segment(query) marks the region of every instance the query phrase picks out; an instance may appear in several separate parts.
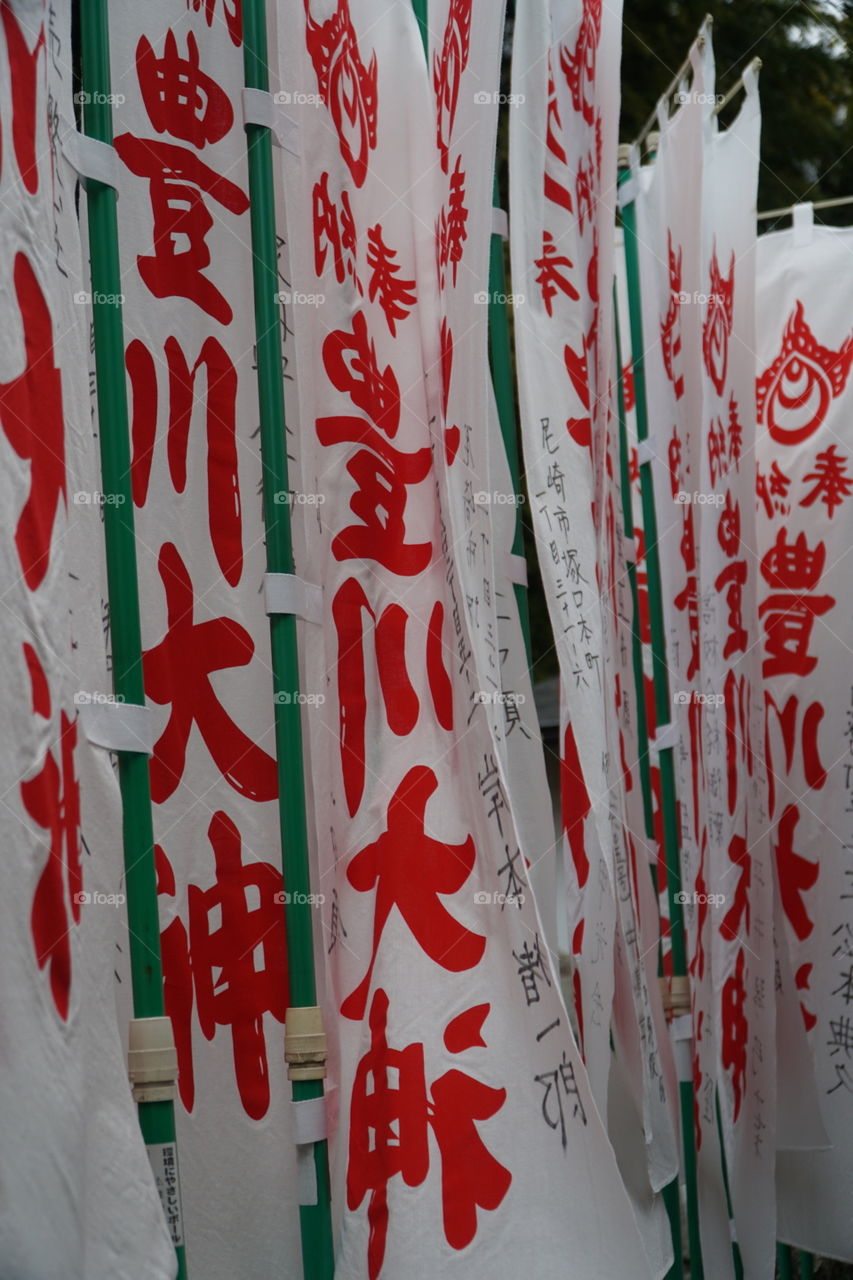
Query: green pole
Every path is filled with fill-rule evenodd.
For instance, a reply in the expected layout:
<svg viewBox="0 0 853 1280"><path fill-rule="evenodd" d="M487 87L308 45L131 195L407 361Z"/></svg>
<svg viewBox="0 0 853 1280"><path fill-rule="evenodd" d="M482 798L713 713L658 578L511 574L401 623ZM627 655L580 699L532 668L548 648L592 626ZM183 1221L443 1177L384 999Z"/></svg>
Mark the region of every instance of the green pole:
<svg viewBox="0 0 853 1280"><path fill-rule="evenodd" d="M654 836L648 742L648 724L646 715L643 658L636 563L629 559L627 567L632 603L632 662L637 710L638 757L646 837L651 841ZM634 539L634 531L624 391L621 373L622 369L621 341L616 306L616 292L614 287L614 322L617 370L616 376L619 437L620 486L623 527L626 539ZM664 1280L680 1280L683 1276L683 1260L679 1180L677 1175L663 1190L664 1201L669 1219L673 1246L674 1261ZM656 891L656 877L652 876Z"/></svg>
<svg viewBox="0 0 853 1280"><path fill-rule="evenodd" d="M798 1257L800 1273L800 1280L813 1280L814 1272L814 1259L811 1253L804 1251L798 1251Z"/></svg>
<svg viewBox="0 0 853 1280"><path fill-rule="evenodd" d="M264 513L268 573L294 573L289 505L276 502L276 495L288 491L288 479L277 256L276 216L271 133L266 126L246 124L248 163ZM314 960L300 706L296 622L293 614L270 614L270 628L279 791L279 810L284 880L289 896L285 903L291 1010L317 1006ZM315 1142L313 1152L317 1186L317 1204L299 1206L305 1280L331 1280L334 1269L327 1142ZM269 82L265 0L243 0L245 87L268 92ZM323 1097L322 1079L292 1079L294 1102Z"/></svg>
<svg viewBox="0 0 853 1280"><path fill-rule="evenodd" d="M88 181L87 198L101 466L104 491L121 499L103 504L114 686L115 695L130 705L145 705L133 508L130 479L130 457L121 306L102 299L115 297L121 289L115 190L99 182ZM164 1009L148 756L140 753L119 752L118 765L123 814L123 844L134 1015L136 1019L162 1017ZM107 0L84 0L80 11L84 92L84 132L111 147L113 139L111 105ZM170 1100L139 1103L139 1123L146 1145L175 1144L174 1103ZM176 1248L180 1280L187 1276L184 1245Z"/></svg>
<svg viewBox="0 0 853 1280"><path fill-rule="evenodd" d="M780 1243L777 1247L777 1259L779 1280L794 1280L793 1265L793 1257L791 1247Z"/></svg>
<svg viewBox="0 0 853 1280"><path fill-rule="evenodd" d="M666 643L656 517L651 466L647 461L640 466L641 493L648 585L656 725L670 723L671 701L666 655ZM681 886L674 752L672 747L659 751L665 853L674 976L687 977L687 968L683 914L677 897ZM644 360L636 212L632 201L622 207L638 440L648 439L648 415L645 389ZM700 1246L695 1142L693 1127L694 1089L691 1081L680 1081L680 1094L684 1166L687 1197L688 1238L692 1280L703 1280L704 1274ZM620 185L628 180L631 171L623 166L619 176Z"/></svg>

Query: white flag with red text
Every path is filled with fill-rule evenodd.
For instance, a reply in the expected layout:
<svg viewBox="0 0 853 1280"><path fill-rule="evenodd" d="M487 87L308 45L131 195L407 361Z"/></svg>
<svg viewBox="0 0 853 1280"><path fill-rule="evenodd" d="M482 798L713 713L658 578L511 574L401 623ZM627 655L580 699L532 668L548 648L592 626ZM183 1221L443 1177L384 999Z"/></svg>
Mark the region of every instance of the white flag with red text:
<svg viewBox="0 0 853 1280"><path fill-rule="evenodd" d="M847 677L852 625L849 598L850 521L853 516L853 435L853 327L841 281L850 275L853 232L814 226L810 207L795 210L793 228L759 238L757 261L757 503L759 536L758 599L770 790L771 844L784 922L778 944L787 946L803 1022L810 1043L823 1122L830 1145L824 1150L783 1150L778 1157L778 1238L818 1253L853 1261L849 1203L853 1174L851 1139L853 1132L853 827L851 729L853 722L853 682Z"/></svg>
<svg viewBox="0 0 853 1280"><path fill-rule="evenodd" d="M0 1271L19 1280L61 1276L74 1280L169 1280L176 1265L131 1097L112 989L122 918L121 808L117 782L107 754L86 738L85 707L108 694L101 503L113 497L100 492L87 385L89 299L77 218L77 179L69 161L73 128L71 4L5 3L0 14L0 119L2 123L0 302L0 493L4 639L0 710L4 731L1 770L5 837L0 869L0 947L4 994L0 1007Z"/></svg>
<svg viewBox="0 0 853 1280"><path fill-rule="evenodd" d="M488 505L473 498L489 484L489 403L484 337L487 309L474 295L488 291L484 229L467 222L469 199L481 210L491 188L493 133L489 99L497 90L499 19L482 0L456 0L430 19L429 62L408 0L377 10L365 0L313 0L304 7L278 6L281 81L298 143L284 156L287 217L295 306L301 485L318 496L304 573L323 590L322 628L307 651L308 683L326 694L308 723L329 968L328 1027L334 1031L340 1105L332 1183L341 1208L336 1274L346 1280L430 1271L476 1277L520 1270L535 1253L539 1268L559 1274L569 1253L593 1274L651 1274L572 1035L529 885L526 853L504 780L506 749L503 705L479 695L501 689L498 654L490 660L497 574ZM470 150L454 132L463 118L490 140ZM469 59L484 59L480 84L464 74ZM596 1226L597 1205L607 1205L608 1230Z"/></svg>
<svg viewBox="0 0 853 1280"><path fill-rule="evenodd" d="M239 6L177 6L161 1L143 6L119 6L110 14L115 146L120 166L119 223L136 531L146 695L157 725L151 766L166 1011L172 1019L180 1066L176 1110L188 1269L209 1278L264 1280L283 1264L299 1269L296 1160L283 1051L283 1030L288 988L269 633L263 590L265 567L248 183L242 100L243 54Z"/></svg>

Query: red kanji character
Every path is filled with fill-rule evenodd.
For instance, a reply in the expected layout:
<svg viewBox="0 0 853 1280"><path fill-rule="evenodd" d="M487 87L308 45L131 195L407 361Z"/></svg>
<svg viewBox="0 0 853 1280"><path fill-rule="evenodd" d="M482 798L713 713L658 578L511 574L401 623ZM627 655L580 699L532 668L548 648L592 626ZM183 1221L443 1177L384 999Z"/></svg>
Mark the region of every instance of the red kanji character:
<svg viewBox="0 0 853 1280"><path fill-rule="evenodd" d="M188 439L194 403L204 402L206 412L208 521L215 557L227 582L234 587L241 579L243 563L242 525L236 431L237 372L225 348L213 336L206 339L191 369L177 339L170 335L164 344L168 373L169 417L167 432L167 452L170 474L176 493L183 493L186 487ZM131 385L132 407L132 481L134 505L141 507L146 502L157 429L158 407L157 372L153 356L142 342L135 338L128 346L125 358ZM205 367L207 387L205 397L195 394L195 377L201 365Z"/></svg>
<svg viewBox="0 0 853 1280"><path fill-rule="evenodd" d="M352 332L337 330L328 335L323 344L323 358L330 380L338 390L347 392L355 405L367 412L379 430L354 415L341 415L318 418L315 425L319 441L325 446L348 442L366 445L347 462L347 469L359 487L349 502L352 511L364 523L347 527L332 540L332 552L338 560L354 558L375 560L400 576L419 574L430 562L432 551L431 543L406 543L404 518L408 486L420 483L429 472L433 459L428 445L408 455L392 447L380 432L393 437L399 425L400 399L398 383L390 365L380 372L363 312L355 313Z"/></svg>
<svg viewBox="0 0 853 1280"><path fill-rule="evenodd" d="M231 8L227 0L223 0L223 13L230 39L235 46L239 47L242 42L242 0L231 0ZM217 0L187 0L187 8L199 13L203 6L205 19L208 27L212 27L214 20Z"/></svg>
<svg viewBox="0 0 853 1280"><path fill-rule="evenodd" d="M737 676L731 669L727 672L724 689L726 729L727 789L728 814L733 815L736 808L738 779L745 764L748 778L753 776L754 762L751 734L751 714L752 686L748 675ZM698 796L695 803L698 812Z"/></svg>
<svg viewBox="0 0 853 1280"><path fill-rule="evenodd" d="M200 1029L208 1042L214 1038L217 1026L231 1029L235 1075L242 1105L248 1116L259 1121L267 1112L271 1096L263 1016L270 1014L283 1024L288 1003L288 982L281 870L266 862L243 863L240 831L228 815L219 810L214 813L207 833L214 855L215 877L210 889L190 884L187 890L187 925L177 916L162 933L165 1007L173 1023L179 1063L179 1092L186 1109L192 1110L195 1092L190 1019L195 998ZM158 893L175 894L174 873L162 849L157 848Z"/></svg>
<svg viewBox="0 0 853 1280"><path fill-rule="evenodd" d="M40 51L45 47L44 25L40 22L32 51L28 46L26 36L20 22L8 0L0 2L0 12L5 36L10 78L10 99L12 110L12 137L18 169L25 188L32 195L38 190L38 170L36 147L38 139L37 118L37 70ZM25 25L33 19L22 11L21 16Z"/></svg>
<svg viewBox="0 0 853 1280"><path fill-rule="evenodd" d="M723 395L727 369L728 346L733 324L734 290L735 284L735 255L732 251L728 277L723 276L718 263L715 241L712 253L710 268L709 302L702 335L702 345L705 368L718 395Z"/></svg>
<svg viewBox="0 0 853 1280"><path fill-rule="evenodd" d="M794 674L807 675L817 666L817 658L807 653L815 618L827 612L835 605L835 597L806 594L820 581L825 561L825 545L820 541L813 549L808 546L805 533L800 533L793 544L788 544L785 527L779 529L775 543L765 554L761 562L761 574L774 591L759 606L759 617L764 619L766 657L763 664L763 675Z"/></svg>
<svg viewBox="0 0 853 1280"><path fill-rule="evenodd" d="M772 518L775 513L787 513L790 508L785 502L790 487L791 481L779 467L778 462L773 460L768 478L761 472L760 466L756 463L756 493L759 500L763 502L768 518Z"/></svg>
<svg viewBox="0 0 853 1280"><path fill-rule="evenodd" d="M722 420L717 416L709 425L707 436L709 467L710 478L712 487L716 487L718 481L725 472L727 459L726 438Z"/></svg>
<svg viewBox="0 0 853 1280"><path fill-rule="evenodd" d="M681 468L683 452L682 442L677 427L673 427L673 433L668 443L667 450L667 462L672 496L674 500L682 487L681 478Z"/></svg>
<svg viewBox="0 0 853 1280"><path fill-rule="evenodd" d="M717 534L719 545L732 562L725 566L715 580L715 590L720 593L726 587L726 600L729 613L728 620L729 632L724 645L723 655L727 660L734 652L746 652L748 636L742 617L742 596L748 573L746 560L733 560L740 547L740 513L739 504L732 501L731 493L727 491L724 508L720 515Z"/></svg>
<svg viewBox="0 0 853 1280"><path fill-rule="evenodd" d="M743 428L738 415L738 405L733 392L729 402L728 445L728 460L738 471L742 450Z"/></svg>
<svg viewBox="0 0 853 1280"><path fill-rule="evenodd" d="M30 590L35 590L43 581L48 569L54 523L60 500L67 504L64 423L61 376L55 361L50 309L28 258L22 252L15 255L13 275L16 296L23 323L25 364L23 372L8 382L0 384L0 424L17 456L29 463L29 493L18 518L15 535L15 542L25 582Z"/></svg>
<svg viewBox="0 0 853 1280"><path fill-rule="evenodd" d="M740 874L733 896L731 905L720 924L720 932L725 939L733 941L744 927L748 934L750 927L750 910L749 891L751 883L751 857L747 850L746 841L741 835L734 835L729 843L728 856L733 865L740 868Z"/></svg>
<svg viewBox="0 0 853 1280"><path fill-rule="evenodd" d="M564 348L564 359L570 380L585 412L585 416L568 418L566 425L569 435L580 447L589 449L592 456L592 427L590 409L590 393L587 354L585 347L578 353L570 345L566 344Z"/></svg>
<svg viewBox="0 0 853 1280"><path fill-rule="evenodd" d="M384 243L381 225L377 224L368 229L367 265L371 272L368 288L368 297L371 302L378 296L379 304L385 315L391 335L396 337L396 321L406 318L416 301L414 290L415 280L397 279L401 266L393 261L398 254Z"/></svg>
<svg viewBox="0 0 853 1280"><path fill-rule="evenodd" d="M692 1058L693 1111L694 1130L696 1151L700 1152L703 1134L701 1121L700 1102L703 1075L698 1045L702 1038L702 1029L704 1018L704 1011L700 1011L696 1020L696 1032L694 1040L695 1049Z"/></svg>
<svg viewBox="0 0 853 1280"><path fill-rule="evenodd" d="M442 1205L445 1237L453 1249L464 1249L476 1236L478 1208L493 1210L500 1206L511 1184L511 1174L491 1155L480 1136L477 1123L493 1117L503 1106L507 1090L494 1088L453 1067L427 1087L423 1043L411 1043L401 1050L389 1048L387 1033L389 998L383 989L376 990L370 1010L371 1045L358 1064L352 1092L347 1193L348 1208L358 1209L368 1191L368 1276L376 1280L383 1266L389 1221L387 1187L392 1178L400 1176L408 1187L421 1186L430 1168L429 1127L433 1129L441 1161ZM487 1003L467 1010L446 1025L445 1047L454 1054L484 1043L481 1027L491 1008Z"/></svg>
<svg viewBox="0 0 853 1280"><path fill-rule="evenodd" d="M365 729L367 717L366 678L362 613L367 612L375 623L374 640L377 670L388 724L393 733L403 737L412 731L419 715L419 701L406 668L405 655L406 630L409 616L399 604L391 603L378 615L371 606L362 586L355 578L348 578L338 589L333 600L332 613L338 639L337 679L340 711L340 748L345 791L350 815L355 815L363 796L365 773ZM443 604L439 601L432 610L426 640L426 669L437 720L445 730L453 727L452 688L443 657L442 633L444 614Z"/></svg>
<svg viewBox="0 0 853 1280"><path fill-rule="evenodd" d="M812 933L815 924L806 910L804 894L815 886L819 876L820 867L818 862L807 859L794 850L793 843L800 816L797 804L788 804L782 812L777 827L777 840L773 847L776 863L783 909L798 938L802 941Z"/></svg>
<svg viewBox="0 0 853 1280"><path fill-rule="evenodd" d="M568 183L568 167L566 151L558 136L563 131L553 74L550 49L548 55L548 91L544 185L545 197L570 213L574 210L571 193Z"/></svg>
<svg viewBox="0 0 853 1280"><path fill-rule="evenodd" d="M583 234L585 219L592 221L594 204L593 185L593 165L592 158L590 155L588 168L583 159L579 161L576 179L577 213L580 233Z"/></svg>
<svg viewBox="0 0 853 1280"><path fill-rule="evenodd" d="M467 222L469 214L465 202L466 195L465 188L466 176L461 167L461 155L456 160L453 172L450 176L447 207L442 206L436 230L436 247L439 287L443 290L445 286L447 266L450 265L453 285L456 286L458 265L462 260L464 243L467 238Z"/></svg>
<svg viewBox="0 0 853 1280"><path fill-rule="evenodd" d="M124 133L114 140L115 151L132 173L149 180L153 217L153 254L136 256L140 275L151 293L157 298L182 297L189 299L217 321L229 325L233 315L231 304L203 273L212 258L204 238L215 223L201 193L207 193L220 205L237 216L245 213L249 206L248 198L239 186L216 173L188 148L157 140L146 140ZM189 246L178 251L177 246L184 243Z"/></svg>
<svg viewBox="0 0 853 1280"><path fill-rule="evenodd" d="M635 406L635 386L632 360L629 360L622 369L622 378L625 413L631 412ZM633 483L637 483L639 479L639 472L636 449L631 449L630 478Z"/></svg>
<svg viewBox="0 0 853 1280"><path fill-rule="evenodd" d="M230 98L214 79L200 69L198 44L192 30L187 35L187 57L181 57L174 33L170 29L166 35L163 55L158 58L150 41L143 35L137 45L136 66L141 94L150 120L157 134L167 132L199 149L224 137L232 127L234 116Z"/></svg>
<svg viewBox="0 0 853 1280"><path fill-rule="evenodd" d="M58 761L52 749L48 750L40 772L20 784L21 801L28 815L37 825L49 833L48 857L35 889L31 913L31 931L39 968L48 967L51 992L57 1011L64 1021L68 1016L72 975L68 899L72 922L79 923L82 889L79 783L75 774L74 754L77 742L77 723L61 711ZM39 673L33 684L34 700L46 681L43 669L33 650L30 665ZM46 710L49 715L49 692Z"/></svg>
<svg viewBox="0 0 853 1280"><path fill-rule="evenodd" d="M813 966L810 962L799 966L795 976L795 985L797 990L810 990L810 979ZM811 1031L817 1022L817 1016L808 1009L805 1003L801 1001L800 1007L806 1031Z"/></svg>
<svg viewBox="0 0 853 1280"><path fill-rule="evenodd" d="M723 1068L730 1073L734 1098L733 1123L738 1121L746 1085L747 1047L749 1034L748 1022L745 1013L746 991L745 982L746 952L742 946L738 953L735 970L723 983L721 1003L722 1029L721 1059Z"/></svg>
<svg viewBox="0 0 853 1280"><path fill-rule="evenodd" d="M803 304L798 301L786 325L779 355L756 382L757 423L766 427L771 437L779 444L796 445L809 438L824 421L832 399L840 395L846 384L853 361L853 332L836 352L822 347L815 339L805 319Z"/></svg>
<svg viewBox="0 0 853 1280"><path fill-rule="evenodd" d="M152 800L160 805L176 791L183 773L188 740L194 724L224 778L241 796L260 802L275 799L278 793L276 761L252 741L232 720L218 700L210 678L213 672L249 664L254 654L254 644L249 633L232 619L221 617L195 624L193 586L188 572L174 544L166 542L160 550L158 566L167 601L167 632L161 641L142 655L146 694L155 704L172 706L168 722L155 746L150 768Z"/></svg>
<svg viewBox="0 0 853 1280"><path fill-rule="evenodd" d="M590 867L585 841L585 823L591 808L591 800L586 786L572 725L568 723L565 731L562 757L560 763L560 784L562 819L562 827L568 843L575 869L579 889L583 889L588 879Z"/></svg>
<svg viewBox="0 0 853 1280"><path fill-rule="evenodd" d="M797 725L799 710L799 698L795 695L791 695L781 710L769 690L765 690L765 751L768 768L768 801L770 816L775 813L775 781L777 776L774 768L770 724L770 712L772 707L782 732L785 755L785 773L790 776L797 743ZM804 777L809 790L822 790L827 778L827 773L820 760L818 740L819 728L824 715L824 707L815 700L806 709L803 716L801 730L801 758Z"/></svg>
<svg viewBox="0 0 853 1280"><path fill-rule="evenodd" d="M568 272L573 268L573 264L567 256L557 254L557 248L554 242L552 233L546 230L543 234L542 256L533 263L538 269L536 283L540 286L543 302L549 316L553 315L552 300L560 289L570 300L577 300L581 296L568 277Z"/></svg>
<svg viewBox="0 0 853 1280"><path fill-rule="evenodd" d="M324 273L327 250L332 249L332 262L337 283L343 283L345 274L349 274L360 295L364 291L356 271L356 232L347 190L342 191L340 213L328 190L329 173L324 171L319 181L314 184L312 209L314 246L314 268L318 279Z"/></svg>
<svg viewBox="0 0 853 1280"><path fill-rule="evenodd" d="M819 499L826 507L828 518L832 517L836 508L853 492L853 479L846 474L849 458L837 454L837 445L834 444L816 455L814 471L804 477L804 482L815 481L813 487L799 505L803 507L810 507Z"/></svg>
<svg viewBox="0 0 853 1280"><path fill-rule="evenodd" d="M372 956L364 978L340 1006L344 1017L357 1019L363 1017L380 940L389 915L395 906L421 948L434 962L455 974L476 967L485 951L485 939L459 923L439 898L459 891L472 872L476 858L474 839L469 835L462 844L454 845L432 839L425 833L425 805L438 786L436 774L428 766L415 766L406 773L389 803L386 831L355 854L347 867L347 879L359 893L375 892Z"/></svg>
<svg viewBox="0 0 853 1280"><path fill-rule="evenodd" d="M461 78L468 61L472 12L472 0L450 0L441 51L434 54L433 63L433 84L436 100L437 144L440 154L442 171L448 172L450 144L458 101Z"/></svg>
<svg viewBox="0 0 853 1280"><path fill-rule="evenodd" d="M673 386L676 399L680 399L684 393L684 375L676 371L681 353L681 335L680 308L682 297L681 284L683 251L680 246L676 255L673 247L671 231L668 230L668 263L670 287L670 297L666 316L660 323L662 351L666 373Z"/></svg>
<svg viewBox="0 0 853 1280"><path fill-rule="evenodd" d="M338 135L341 154L357 188L363 185L367 172L370 152L376 145L378 67L374 51L368 67L363 64L358 45L358 37L351 18L348 0L339 0L334 13L326 21L314 22L310 12L310 0L304 0L306 20L306 46L317 77L319 92L328 109Z"/></svg>
<svg viewBox="0 0 853 1280"><path fill-rule="evenodd" d="M691 645L691 654L685 678L690 682L699 670L700 652L698 593L698 580L696 570L696 554L694 520L691 509L685 505L682 523L682 536L680 540L680 552L686 573L685 586L674 599L675 609L686 613Z"/></svg>
<svg viewBox="0 0 853 1280"><path fill-rule="evenodd" d="M560 64L570 90L574 110L580 113L587 124L594 124L594 98L596 59L601 33L602 0L583 0L583 11L574 50L570 53L564 45L560 50Z"/></svg>

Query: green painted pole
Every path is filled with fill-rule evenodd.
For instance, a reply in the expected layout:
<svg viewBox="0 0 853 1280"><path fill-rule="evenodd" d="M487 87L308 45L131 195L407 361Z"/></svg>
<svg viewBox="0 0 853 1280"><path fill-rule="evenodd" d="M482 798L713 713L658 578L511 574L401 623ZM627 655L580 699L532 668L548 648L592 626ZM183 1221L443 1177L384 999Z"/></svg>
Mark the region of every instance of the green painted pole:
<svg viewBox="0 0 853 1280"><path fill-rule="evenodd" d="M248 160L264 514L268 573L294 573L289 505L277 502L275 496L288 491L288 479L277 256L276 215L271 133L266 126L246 124ZM300 709L296 622L292 614L270 614L270 624L283 874L289 897L285 904L291 1009L317 1006ZM334 1269L327 1142L315 1142L313 1151L317 1186L317 1204L299 1206L304 1280L332 1280ZM245 87L268 92L269 82L265 0L243 0ZM323 1097L323 1080L292 1079L293 1101Z"/></svg>
<svg viewBox="0 0 853 1280"><path fill-rule="evenodd" d="M627 566L632 603L632 664L634 676L637 722L638 757L644 816L645 834L651 843L654 836L648 738L648 724L646 712L643 658L636 562L629 560ZM616 380L619 433L620 488L624 536L628 539L634 539L634 530L624 390L622 378L622 351L616 304L616 291L614 286L614 321L617 374ZM666 1274L665 1280L683 1280L683 1256L679 1181L677 1177L663 1189L664 1201L670 1223L674 1257L672 1266ZM656 891L656 877L652 876Z"/></svg>
<svg viewBox="0 0 853 1280"><path fill-rule="evenodd" d="M655 715L656 725L670 723L672 706L666 657L666 642L656 516L651 466L647 461L640 466L641 492L650 614ZM678 897L681 887L679 836L673 747L659 751L665 853L674 976L687 977L686 948L683 915ZM648 416L645 387L641 302L636 214L632 201L622 207L638 440L648 439ZM694 1089L691 1081L680 1081L680 1092L684 1168L687 1197L688 1236L691 1280L703 1280L704 1274L700 1245L695 1142L693 1130ZM628 180L631 171L622 166L619 177L620 185Z"/></svg>
<svg viewBox="0 0 853 1280"><path fill-rule="evenodd" d="M811 1253L804 1251L798 1251L798 1258L800 1274L800 1280L813 1280L814 1274L814 1259Z"/></svg>
<svg viewBox="0 0 853 1280"><path fill-rule="evenodd" d="M777 1247L777 1254L778 1274L779 1280L794 1280L793 1265L793 1257L791 1247L780 1243Z"/></svg>
<svg viewBox="0 0 853 1280"><path fill-rule="evenodd" d="M103 504L114 693L129 705L145 705L133 507L130 479L130 456L121 305L103 300L121 293L115 190L91 180L87 185L87 200L102 483L104 491L117 499ZM164 1016L164 1005L148 756L124 751L117 756L123 815L123 843L134 1017L138 1019ZM101 142L113 145L107 0L84 0L80 12L85 133ZM138 1107L140 1126L146 1146L176 1143L173 1101L141 1102ZM187 1276L184 1245L176 1248L180 1280Z"/></svg>

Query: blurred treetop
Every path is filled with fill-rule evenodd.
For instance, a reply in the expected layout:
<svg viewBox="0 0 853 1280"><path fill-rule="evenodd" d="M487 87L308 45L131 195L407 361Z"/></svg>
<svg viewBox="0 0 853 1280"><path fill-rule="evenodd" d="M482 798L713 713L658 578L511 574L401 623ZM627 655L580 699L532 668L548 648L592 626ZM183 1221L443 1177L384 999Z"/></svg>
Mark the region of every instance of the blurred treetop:
<svg viewBox="0 0 853 1280"><path fill-rule="evenodd" d="M624 0L624 13L620 141L632 142L680 65L707 12L712 15L717 92L725 92L752 58L759 55L763 63L759 81L762 116L761 162L758 208L764 209L787 206L799 200L816 200L853 194L853 0ZM850 209L840 209L835 220L829 210L822 220L850 223ZM721 121L728 124L738 110L739 97L722 114Z"/></svg>

